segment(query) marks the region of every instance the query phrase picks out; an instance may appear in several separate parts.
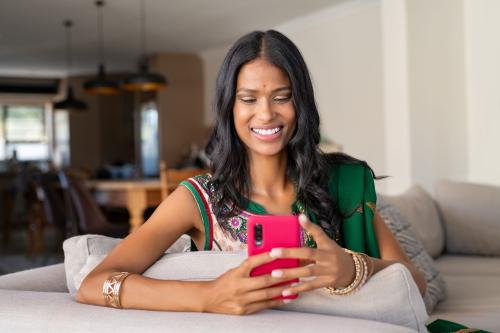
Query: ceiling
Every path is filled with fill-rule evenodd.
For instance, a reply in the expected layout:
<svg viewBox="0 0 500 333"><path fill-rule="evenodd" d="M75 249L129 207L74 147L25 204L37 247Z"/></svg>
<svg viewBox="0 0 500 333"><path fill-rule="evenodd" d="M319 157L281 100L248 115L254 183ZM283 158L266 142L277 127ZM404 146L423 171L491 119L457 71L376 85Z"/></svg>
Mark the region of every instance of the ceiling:
<svg viewBox="0 0 500 333"><path fill-rule="evenodd" d="M65 49L65 33L62 22L68 18L75 22L72 30L73 60L72 73L92 72L96 69L97 53L97 11L93 0L0 0L0 76L64 76L66 72ZM168 52L196 52L230 43L243 34L252 30L271 28L288 20L305 15L342 2L347 0L145 0L147 48L147 53ZM140 0L107 0L103 12L104 24L105 57L108 70L129 70L133 69L140 53Z"/></svg>

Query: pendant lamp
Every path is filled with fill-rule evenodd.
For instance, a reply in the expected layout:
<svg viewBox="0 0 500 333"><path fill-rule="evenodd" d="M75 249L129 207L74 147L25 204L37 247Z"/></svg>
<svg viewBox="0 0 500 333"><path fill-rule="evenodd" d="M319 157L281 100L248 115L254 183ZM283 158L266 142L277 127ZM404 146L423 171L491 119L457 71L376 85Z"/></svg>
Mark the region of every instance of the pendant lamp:
<svg viewBox="0 0 500 333"><path fill-rule="evenodd" d="M95 78L85 82L84 87L85 92L90 94L101 95L109 95L119 93L118 84L110 80L106 76L106 72L104 63L104 59L103 52L104 54L103 41L103 16L102 12L104 4L104 1L99 0L95 2L95 4L98 10L98 35L99 39L98 54L98 60L99 62L97 75Z"/></svg>
<svg viewBox="0 0 500 333"><path fill-rule="evenodd" d="M140 24L141 34L141 58L139 62L139 72L130 76L123 81L121 87L126 90L133 91L156 91L167 87L167 79L161 74L150 72L148 66L148 60L146 56L146 47L145 24L145 9L144 0L141 0L140 7L141 13L140 18L141 26Z"/></svg>
<svg viewBox="0 0 500 333"><path fill-rule="evenodd" d="M71 68L71 28L73 24L70 20L62 22L66 30L66 53L67 69L67 73L68 81L67 79L66 97L62 100L53 104L53 108L56 110L69 110L82 111L87 109L86 103L82 101L75 98L73 92L72 88L69 81L69 77Z"/></svg>

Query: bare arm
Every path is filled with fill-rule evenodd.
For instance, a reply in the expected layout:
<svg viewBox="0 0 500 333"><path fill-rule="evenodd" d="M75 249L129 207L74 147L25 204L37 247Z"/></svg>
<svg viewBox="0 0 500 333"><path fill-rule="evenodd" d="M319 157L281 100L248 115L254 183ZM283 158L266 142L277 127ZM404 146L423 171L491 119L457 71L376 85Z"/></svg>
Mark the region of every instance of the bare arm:
<svg viewBox="0 0 500 333"><path fill-rule="evenodd" d="M123 307L128 308L188 311L201 311L201 306L199 300L205 289L202 282L167 281L147 278L140 275L158 259L170 245L174 243L182 234L198 232L202 225L201 218L197 212L197 208L193 198L187 189L183 187L179 187L160 205L144 225L124 239L83 281L77 293L76 298L78 302L104 305L104 300L102 294L102 285L112 272L123 271L134 273L126 279L122 286L120 299Z"/></svg>

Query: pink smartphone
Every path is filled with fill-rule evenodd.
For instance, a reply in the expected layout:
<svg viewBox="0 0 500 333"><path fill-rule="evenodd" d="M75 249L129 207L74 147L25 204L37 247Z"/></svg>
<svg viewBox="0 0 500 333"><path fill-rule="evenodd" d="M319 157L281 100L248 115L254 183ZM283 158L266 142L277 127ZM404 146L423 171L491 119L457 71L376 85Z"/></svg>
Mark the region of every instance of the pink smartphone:
<svg viewBox="0 0 500 333"><path fill-rule="evenodd" d="M289 248L300 247L300 226L298 220L298 216L282 216L260 215L251 215L247 223L248 236L247 241L247 248L249 256L271 251L274 248L282 248L287 247ZM277 259L271 262L262 265L253 269L250 275L255 276L270 274L273 270L281 268L290 268L299 267L299 260L287 258L285 259ZM297 279L277 283L275 286L289 284L299 281ZM298 295L292 295L285 297L277 297L277 299L295 299Z"/></svg>

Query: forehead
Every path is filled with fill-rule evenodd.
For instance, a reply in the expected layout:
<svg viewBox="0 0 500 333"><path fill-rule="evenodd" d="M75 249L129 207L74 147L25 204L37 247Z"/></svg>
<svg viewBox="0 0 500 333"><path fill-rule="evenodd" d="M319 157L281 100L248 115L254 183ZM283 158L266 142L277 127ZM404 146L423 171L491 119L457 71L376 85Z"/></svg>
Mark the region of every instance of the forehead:
<svg viewBox="0 0 500 333"><path fill-rule="evenodd" d="M283 70L262 58L258 58L249 62L243 66L241 68L238 74L237 81L237 88L258 89L272 89L278 86L282 87L290 84L288 76Z"/></svg>

